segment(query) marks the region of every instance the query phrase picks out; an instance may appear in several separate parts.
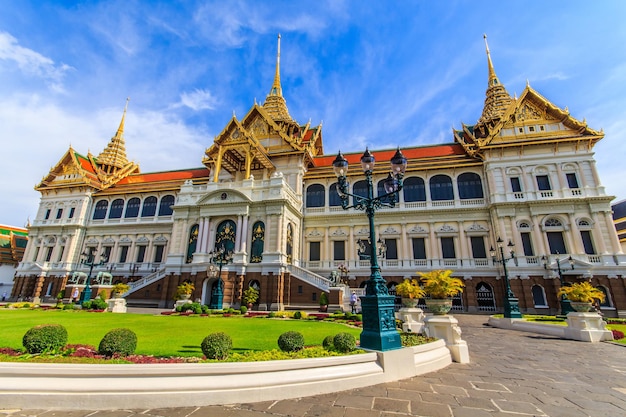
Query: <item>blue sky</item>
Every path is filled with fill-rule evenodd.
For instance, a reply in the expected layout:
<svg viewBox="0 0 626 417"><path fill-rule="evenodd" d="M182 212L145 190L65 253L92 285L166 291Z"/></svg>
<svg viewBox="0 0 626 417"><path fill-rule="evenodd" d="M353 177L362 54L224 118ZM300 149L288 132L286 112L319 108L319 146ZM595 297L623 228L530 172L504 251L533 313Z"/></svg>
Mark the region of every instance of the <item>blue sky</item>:
<svg viewBox="0 0 626 417"><path fill-rule="evenodd" d="M619 200L626 198L623 163L626 152L626 29L626 1L550 1L270 1L66 1L24 0L0 2L0 131L3 137L0 224L20 226L35 217L40 194L32 189L72 144L78 152L100 154L118 127L126 99L130 97L125 132L127 155L145 172L201 166L203 152L235 113L241 119L255 102L263 103L273 81L278 32L281 36L281 82L291 116L301 123L323 124L325 153L343 152L452 142L451 128L475 123L481 115L487 82L487 66L483 36L486 32L496 72L510 94L521 94L527 81L546 98L607 135L595 148L597 164L605 190Z"/></svg>

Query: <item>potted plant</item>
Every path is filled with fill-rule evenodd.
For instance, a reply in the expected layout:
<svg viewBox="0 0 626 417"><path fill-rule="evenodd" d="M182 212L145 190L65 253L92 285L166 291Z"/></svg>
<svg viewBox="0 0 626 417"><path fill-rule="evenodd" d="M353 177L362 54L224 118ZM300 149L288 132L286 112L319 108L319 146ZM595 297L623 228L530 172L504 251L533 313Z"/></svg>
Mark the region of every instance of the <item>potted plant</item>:
<svg viewBox="0 0 626 417"><path fill-rule="evenodd" d="M258 301L259 297L259 292L256 288L252 287L249 287L244 291L242 299L242 303L246 305L249 310L251 309L254 304Z"/></svg>
<svg viewBox="0 0 626 417"><path fill-rule="evenodd" d="M405 279L402 283L398 284L395 288L396 294L402 296L402 303L404 307L415 308L419 299L425 296L425 291L421 288L417 279Z"/></svg>
<svg viewBox="0 0 626 417"><path fill-rule="evenodd" d="M112 287L111 294L111 298L117 298L128 291L131 287L127 284L123 283L117 283Z"/></svg>
<svg viewBox="0 0 626 417"><path fill-rule="evenodd" d="M452 277L453 270L434 270L423 273L418 273L422 284L422 288L430 297L430 299L426 299L426 303L430 311L437 315L444 315L448 313L452 306L452 297L462 292L464 288L464 284L461 279Z"/></svg>
<svg viewBox="0 0 626 417"><path fill-rule="evenodd" d="M189 282L184 282L177 287L177 292L176 294L178 299L190 299L191 295L195 289L195 287L193 283Z"/></svg>
<svg viewBox="0 0 626 417"><path fill-rule="evenodd" d="M584 281L585 282L576 283L566 286L561 287L557 294L559 296L565 295L570 301L573 309L578 312L587 312L593 310L593 304L596 300L599 302L603 302L605 298L605 294L600 290L592 285L590 282Z"/></svg>
<svg viewBox="0 0 626 417"><path fill-rule="evenodd" d="M328 297L326 293L324 292L322 292L319 298L320 312L325 312L327 311L329 302L328 301Z"/></svg>

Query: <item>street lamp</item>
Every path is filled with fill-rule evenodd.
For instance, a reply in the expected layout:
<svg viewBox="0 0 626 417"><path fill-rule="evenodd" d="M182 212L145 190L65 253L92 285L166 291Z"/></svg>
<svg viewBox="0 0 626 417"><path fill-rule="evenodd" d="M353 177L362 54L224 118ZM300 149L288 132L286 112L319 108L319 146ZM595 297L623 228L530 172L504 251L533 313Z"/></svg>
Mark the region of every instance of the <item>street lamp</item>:
<svg viewBox="0 0 626 417"><path fill-rule="evenodd" d="M560 286L562 287L566 286L560 264L560 260L557 253L556 263L557 267L555 268L547 267L550 262L549 256L546 257L545 255L541 258L543 266L545 270L553 271L557 271L559 278L560 282ZM565 294L562 294L560 300L560 316L566 316L570 312L574 312L569 299L567 298ZM571 256L568 259L568 261L573 271L574 268L574 261Z"/></svg>
<svg viewBox="0 0 626 417"><path fill-rule="evenodd" d="M104 253L100 255L101 262L95 263L95 248L91 247L88 252L81 253L81 264L84 265L89 266L89 272L87 276L85 288L81 294L80 299L80 304L91 299L91 285L90 287L91 275L94 267L102 266L107 263L108 259L107 255Z"/></svg>
<svg viewBox="0 0 626 417"><path fill-rule="evenodd" d="M369 222L369 234L370 250L369 257L371 269L370 277L366 284L366 295L361 297L363 320L363 330L360 336L360 344L361 348L384 351L394 349L399 349L401 345L400 336L396 329L394 310L394 295L389 295L385 280L381 275L378 263L376 249L372 243L376 241L374 222L375 211L382 207L395 207L399 192L402 188L402 181L407 164L407 160L398 148L391 160L391 171L384 183L385 194L374 198L374 188L372 177L375 161L374 157L367 148L360 160L367 183L367 196L356 195L349 193L349 184L347 180L348 162L340 151L333 163L333 168L338 180L337 191L340 197L342 208L346 210L352 208L366 212ZM353 205L349 206L349 197L353 197Z"/></svg>
<svg viewBox="0 0 626 417"><path fill-rule="evenodd" d="M211 297L211 301L209 307L210 309L221 310L223 307L223 287L224 285L221 276L223 266L233 262L233 252L226 250L223 244L218 248L216 247L213 251L209 253L211 263L218 266L218 277L217 283L213 289Z"/></svg>
<svg viewBox="0 0 626 417"><path fill-rule="evenodd" d="M500 254L500 259L496 259L496 252L491 246L490 251L493 263L502 263L504 273L506 292L504 300L504 317L509 318L522 318L519 308L518 300L515 296L511 289L506 264L508 260L515 260L515 254L513 249L514 245L510 239L507 245L510 249L510 257L506 258L504 254L503 241L499 236L497 242Z"/></svg>

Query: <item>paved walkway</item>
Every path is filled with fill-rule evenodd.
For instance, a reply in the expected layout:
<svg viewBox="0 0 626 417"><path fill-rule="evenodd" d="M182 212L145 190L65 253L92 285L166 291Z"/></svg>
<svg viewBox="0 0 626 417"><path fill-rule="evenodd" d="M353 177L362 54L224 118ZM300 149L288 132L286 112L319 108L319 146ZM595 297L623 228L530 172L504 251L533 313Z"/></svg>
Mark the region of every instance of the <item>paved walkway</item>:
<svg viewBox="0 0 626 417"><path fill-rule="evenodd" d="M560 417L626 417L626 347L607 343L594 344L560 339L528 333L486 327L487 316L457 315L470 351L471 363L463 365L455 363L440 371L396 382L348 391L339 391L335 393L291 400L256 403L245 403L222 406L137 410L84 411L9 410L0 410L0 416L127 417L259 417L267 416L322 417L381 417L404 416L507 417L539 416Z"/></svg>

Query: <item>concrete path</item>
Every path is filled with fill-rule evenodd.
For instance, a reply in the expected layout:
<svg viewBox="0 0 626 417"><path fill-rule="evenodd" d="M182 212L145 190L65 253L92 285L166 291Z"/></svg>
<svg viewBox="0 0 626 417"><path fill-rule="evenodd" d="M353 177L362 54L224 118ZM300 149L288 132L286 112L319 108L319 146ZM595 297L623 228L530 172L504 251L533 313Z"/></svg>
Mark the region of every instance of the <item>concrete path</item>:
<svg viewBox="0 0 626 417"><path fill-rule="evenodd" d="M463 337L468 343L472 362L466 365L454 364L441 371L405 380L344 392L339 386L336 393L298 399L258 403L246 403L246 398L241 398L241 403L232 405L165 409L93 411L3 410L0 403L0 416L127 417L265 417L270 416L319 417L381 417L404 416L507 417L539 416L560 417L626 417L626 347L603 342L595 344L557 339L552 337L487 327L487 316L456 315L463 331Z"/></svg>

